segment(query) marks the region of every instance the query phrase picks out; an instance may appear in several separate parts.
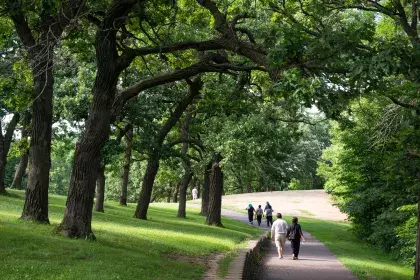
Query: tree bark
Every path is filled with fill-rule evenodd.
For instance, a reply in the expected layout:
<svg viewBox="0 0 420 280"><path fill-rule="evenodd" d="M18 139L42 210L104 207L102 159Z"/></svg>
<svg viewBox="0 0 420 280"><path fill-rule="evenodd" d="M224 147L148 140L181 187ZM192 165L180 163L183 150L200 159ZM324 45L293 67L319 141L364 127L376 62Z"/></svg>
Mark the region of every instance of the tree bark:
<svg viewBox="0 0 420 280"><path fill-rule="evenodd" d="M193 101L195 97L199 95L202 84L201 80L197 79L195 82L189 81L189 94L179 102L171 115L161 128L156 138L154 147L150 154L151 154L146 171L143 179L141 192L134 216L136 218L147 220L147 212L151 197L154 181L159 168L160 152L164 141L167 135L173 127L179 120L186 109Z"/></svg>
<svg viewBox="0 0 420 280"><path fill-rule="evenodd" d="M188 185L191 180L193 174L192 172L190 159L187 157L188 147L188 143L184 141L182 148L181 153L184 157L184 174L179 185L179 192L180 190L179 198L178 217L186 218L186 209L187 191ZM189 128L191 121L192 117L192 113L191 108L187 113L184 122L182 126L182 139L188 139L189 135Z"/></svg>
<svg viewBox="0 0 420 280"><path fill-rule="evenodd" d="M201 198L201 182L199 182L198 178L196 178L195 185L197 188L197 199Z"/></svg>
<svg viewBox="0 0 420 280"><path fill-rule="evenodd" d="M207 215L206 224L208 225L223 226L221 220L221 203L223 183L223 175L221 169L219 165L219 160L216 160L213 164L211 168L210 182L209 199L208 211Z"/></svg>
<svg viewBox="0 0 420 280"><path fill-rule="evenodd" d="M177 185L176 183L174 192L173 197L173 201L174 203L178 203L179 193L179 191L180 187L178 183Z"/></svg>
<svg viewBox="0 0 420 280"><path fill-rule="evenodd" d="M150 201L153 188L154 181L159 168L159 156L156 154L152 154L148 161L146 172L143 181L139 199L135 213L134 217L141 219L147 219L147 212Z"/></svg>
<svg viewBox="0 0 420 280"><path fill-rule="evenodd" d="M97 67L97 73L92 91L93 99L89 111L88 118L85 125L85 129L76 145L71 178L64 217L58 229L65 236L83 238L92 240L96 239L91 228L93 201L98 170L100 166L100 152L109 136L111 106L115 95L116 87L119 75L124 68L128 67L129 61L122 64L117 52L116 35L117 31L124 21L122 20L116 21L116 19L124 18L132 8L136 1L120 1L114 0L99 27L96 34L95 44Z"/></svg>
<svg viewBox="0 0 420 280"><path fill-rule="evenodd" d="M49 223L48 212L48 200L49 174L51 163L50 155L51 149L52 115L53 81L52 64L52 60L43 63L43 69L45 66L48 70L42 70L42 68L37 68L33 70L34 80L34 96L35 100L32 106L32 114L33 118L31 132L31 138L29 152L29 160L30 168L28 176L28 182L26 190L26 195L24 207L21 219ZM44 71L47 73L39 74L38 71Z"/></svg>
<svg viewBox="0 0 420 280"><path fill-rule="evenodd" d="M95 210L98 212L104 212L104 204L105 184L106 180L105 175L105 165L101 165L98 171L98 175L96 185L96 197Z"/></svg>
<svg viewBox="0 0 420 280"><path fill-rule="evenodd" d="M171 188L170 188L167 193L167 203L170 203L171 202L171 198L172 194Z"/></svg>
<svg viewBox="0 0 420 280"><path fill-rule="evenodd" d="M20 161L15 173L11 188L18 189L22 189L22 181L26 171L28 165L29 155L29 151L26 146L26 141L28 141L29 134L30 132L30 128L29 130L31 116L29 112L28 111L25 115L22 125L22 139L23 143L22 144L26 147L22 147L22 153L20 157Z"/></svg>
<svg viewBox="0 0 420 280"><path fill-rule="evenodd" d="M5 135L3 136L2 130L1 127L1 118L0 121L0 194L6 194L5 181L5 171L7 160L8 153L10 149L11 143L13 138L13 134L16 127L18 123L20 116L18 113L15 113L7 126Z"/></svg>
<svg viewBox="0 0 420 280"><path fill-rule="evenodd" d="M132 149L132 145L133 129L132 126L128 132L127 131L126 137L126 141L125 158L123 170L122 183L120 201L120 205L123 206L127 206L127 191L130 168L131 160Z"/></svg>
<svg viewBox="0 0 420 280"><path fill-rule="evenodd" d="M201 206L201 210L200 215L205 216L207 216L208 211L209 199L210 180L210 176L211 172L212 162L209 162L205 167L204 169L203 178L202 200Z"/></svg>

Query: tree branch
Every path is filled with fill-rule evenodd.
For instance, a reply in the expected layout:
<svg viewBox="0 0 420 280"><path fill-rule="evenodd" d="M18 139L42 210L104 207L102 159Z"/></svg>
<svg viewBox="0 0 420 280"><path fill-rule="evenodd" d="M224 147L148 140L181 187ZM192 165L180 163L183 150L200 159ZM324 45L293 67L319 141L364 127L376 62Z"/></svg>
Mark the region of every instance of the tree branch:
<svg viewBox="0 0 420 280"><path fill-rule="evenodd" d="M15 113L12 118L7 127L6 132L4 137L4 141L6 141L6 143L10 143L12 139L13 135L13 134L18 123L20 118L20 114L19 113Z"/></svg>
<svg viewBox="0 0 420 280"><path fill-rule="evenodd" d="M393 103L402 107L410 109L415 109L420 110L420 107L418 106L416 106L412 104L402 102L392 96L387 95L386 97L390 99Z"/></svg>
<svg viewBox="0 0 420 280"><path fill-rule="evenodd" d="M121 65L118 67L123 67L127 68L134 58L138 56L143 56L152 54L167 53L184 50L193 49L200 51L209 50L216 50L224 47L220 44L216 38L215 40L211 40L198 42L184 42L166 46L152 47L147 47L135 49L131 48L124 48L123 54L120 57L118 63Z"/></svg>
<svg viewBox="0 0 420 280"><path fill-rule="evenodd" d="M266 71L264 68L256 66L245 66L235 65L227 63L217 64L204 60L182 69L176 70L172 72L148 78L142 80L130 87L124 90L117 95L112 106L111 117L111 121L115 120L128 100L136 96L141 92L152 87L190 78L200 73L209 72L218 72L225 73L229 70L238 71L248 71L253 70Z"/></svg>

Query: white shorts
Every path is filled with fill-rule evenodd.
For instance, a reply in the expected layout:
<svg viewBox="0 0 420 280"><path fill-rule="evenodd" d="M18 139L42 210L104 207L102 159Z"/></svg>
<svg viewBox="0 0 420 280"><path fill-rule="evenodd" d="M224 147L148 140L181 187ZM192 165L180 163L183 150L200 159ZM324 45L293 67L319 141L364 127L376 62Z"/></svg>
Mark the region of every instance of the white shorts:
<svg viewBox="0 0 420 280"><path fill-rule="evenodd" d="M275 242L277 248L281 247L282 248L283 248L286 242L286 234L284 233L280 233L278 237L276 237Z"/></svg>

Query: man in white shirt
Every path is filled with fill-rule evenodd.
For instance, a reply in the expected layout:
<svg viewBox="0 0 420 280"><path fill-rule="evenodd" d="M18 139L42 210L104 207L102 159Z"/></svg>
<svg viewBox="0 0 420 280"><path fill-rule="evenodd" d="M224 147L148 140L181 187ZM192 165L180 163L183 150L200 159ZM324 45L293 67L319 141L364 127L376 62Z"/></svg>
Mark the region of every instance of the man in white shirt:
<svg viewBox="0 0 420 280"><path fill-rule="evenodd" d="M198 198L198 190L194 187L192 191L192 195L194 201L195 200Z"/></svg>
<svg viewBox="0 0 420 280"><path fill-rule="evenodd" d="M287 228L288 226L286 221L282 219L282 215L281 213L277 213L277 219L273 224L271 230L271 234L272 240L274 240L278 251L279 257L279 259L283 258L283 256L284 246L286 242L286 238Z"/></svg>

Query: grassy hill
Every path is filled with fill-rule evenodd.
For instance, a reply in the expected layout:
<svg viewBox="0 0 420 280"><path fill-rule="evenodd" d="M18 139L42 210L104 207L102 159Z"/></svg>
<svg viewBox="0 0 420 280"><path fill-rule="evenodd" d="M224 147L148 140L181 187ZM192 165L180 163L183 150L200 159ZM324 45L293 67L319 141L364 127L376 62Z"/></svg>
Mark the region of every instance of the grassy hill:
<svg viewBox="0 0 420 280"><path fill-rule="evenodd" d="M228 219L222 219L225 228L211 227L204 225L205 218L198 215L199 209L188 209L187 219L176 218L177 204L151 204L147 221L133 219L135 204L124 207L112 202L105 205L105 213L94 213L92 228L98 240L94 242L74 239L68 239L56 234L54 230L61 220L64 212L65 196L50 196L50 225L43 225L19 220L24 201L24 192L9 190L9 196L0 196L0 279L168 279L199 279L205 271L206 260L212 253L232 251L239 243L260 233L262 231L239 222Z"/></svg>

